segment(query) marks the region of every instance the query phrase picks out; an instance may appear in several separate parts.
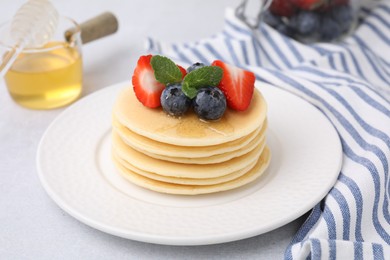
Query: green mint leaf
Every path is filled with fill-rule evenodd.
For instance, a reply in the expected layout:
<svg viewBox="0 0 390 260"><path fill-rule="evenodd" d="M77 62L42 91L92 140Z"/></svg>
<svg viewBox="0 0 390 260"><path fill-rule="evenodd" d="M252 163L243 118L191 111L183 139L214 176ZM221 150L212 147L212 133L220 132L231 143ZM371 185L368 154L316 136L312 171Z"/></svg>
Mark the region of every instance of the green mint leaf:
<svg viewBox="0 0 390 260"><path fill-rule="evenodd" d="M156 80L164 84L180 82L182 78L182 74L180 70L176 64L168 58L158 55L156 55L151 58L151 65L154 71L154 73Z"/></svg>
<svg viewBox="0 0 390 260"><path fill-rule="evenodd" d="M182 89L183 93L188 97L192 99L196 96L197 92L201 87L210 86L217 86L220 82L222 78L223 74L223 70L219 67L215 66L206 66L195 70L186 75L183 80Z"/></svg>
<svg viewBox="0 0 390 260"><path fill-rule="evenodd" d="M193 99L197 94L198 89L196 88L192 88L188 82L183 82L182 87L182 91L188 98Z"/></svg>

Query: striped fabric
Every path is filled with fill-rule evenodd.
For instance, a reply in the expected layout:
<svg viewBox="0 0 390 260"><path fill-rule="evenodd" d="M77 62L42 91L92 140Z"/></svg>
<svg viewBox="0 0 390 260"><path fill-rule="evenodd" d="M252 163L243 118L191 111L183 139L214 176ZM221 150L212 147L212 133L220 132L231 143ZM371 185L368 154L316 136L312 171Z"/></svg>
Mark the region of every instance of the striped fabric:
<svg viewBox="0 0 390 260"><path fill-rule="evenodd" d="M363 9L362 13L365 17L353 35L340 44L320 44L305 45L285 37L266 25L262 25L258 31L252 31L234 15L234 10L228 9L226 13L225 26L222 32L209 38L195 42L176 44L166 44L149 39L148 51L169 56L181 63L189 65L196 61L207 63L217 59L254 71L258 80L266 82L295 94L308 101L324 113L338 131L343 147L343 165L337 181L326 197L315 207L286 250L285 259L390 259L390 221L389 204L390 194L389 172L390 150L390 1L382 1L371 9Z"/></svg>

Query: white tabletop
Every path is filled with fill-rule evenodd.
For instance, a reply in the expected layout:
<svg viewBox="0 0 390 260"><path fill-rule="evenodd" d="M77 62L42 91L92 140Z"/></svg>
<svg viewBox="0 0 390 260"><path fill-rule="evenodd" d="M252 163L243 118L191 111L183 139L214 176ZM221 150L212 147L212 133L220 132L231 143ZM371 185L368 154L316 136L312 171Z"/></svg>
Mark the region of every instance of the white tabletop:
<svg viewBox="0 0 390 260"><path fill-rule="evenodd" d="M244 240L223 244L205 246L181 247L157 245L128 240L110 235L94 229L81 223L59 208L44 191L38 179L35 160L38 143L46 128L64 108L46 111L29 110L16 105L9 96L2 81L0 87L0 170L2 178L0 182L0 259L173 259L178 258L195 259L269 259L273 257L282 258L285 249L304 219L302 218L271 232ZM120 29L116 34L84 46L83 50L84 68L84 85L83 96L118 82L129 80L138 57L144 53L145 38L149 36L168 42L189 41L207 37L221 30L224 19L224 9L229 6L236 7L241 0L216 0L210 1L182 0L138 0L126 1L114 0L106 1L102 0L86 1L75 0L61 1L53 1L61 14L74 18L79 23L105 11L111 11L118 17ZM1 21L9 20L17 9L25 1L19 0L2 0L0 4Z"/></svg>

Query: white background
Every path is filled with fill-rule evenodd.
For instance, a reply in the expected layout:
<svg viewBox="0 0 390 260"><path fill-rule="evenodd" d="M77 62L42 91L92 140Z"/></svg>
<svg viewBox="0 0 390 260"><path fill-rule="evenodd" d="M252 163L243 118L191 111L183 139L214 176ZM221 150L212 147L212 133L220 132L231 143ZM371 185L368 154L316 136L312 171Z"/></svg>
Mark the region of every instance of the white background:
<svg viewBox="0 0 390 260"><path fill-rule="evenodd" d="M35 161L36 152L39 141L46 128L63 109L44 111L30 110L20 107L12 101L2 81L0 87L0 259L172 259L176 258L195 259L272 259L281 259L285 249L302 222L302 218L274 231L252 238L240 241L217 245L190 247L177 247L148 244L115 237L93 229L72 218L58 207L47 195L40 184L37 175ZM95 1L77 0L60 1L53 1L60 13L81 22L105 11L112 11L119 19L119 31L114 35L83 46L84 72L84 85L83 96L118 82L130 80L136 61L144 52L145 37L149 36L167 42L179 42L195 40L209 36L221 30L224 22L224 9L229 6L236 7L241 0L141 0L123 1L115 0L105 1L101 0ZM10 19L24 1L16 0L0 0L0 22Z"/></svg>

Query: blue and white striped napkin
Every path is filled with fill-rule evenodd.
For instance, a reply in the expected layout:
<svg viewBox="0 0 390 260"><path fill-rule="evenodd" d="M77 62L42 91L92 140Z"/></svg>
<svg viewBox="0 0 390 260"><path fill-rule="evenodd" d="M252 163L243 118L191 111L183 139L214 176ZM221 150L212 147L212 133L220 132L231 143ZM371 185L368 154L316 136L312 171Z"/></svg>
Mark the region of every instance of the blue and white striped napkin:
<svg viewBox="0 0 390 260"><path fill-rule="evenodd" d="M179 44L166 44L149 39L149 51L153 53L161 53L189 66L196 60L207 64L217 59L254 71L258 80L266 82L295 94L308 101L324 113L338 131L343 147L343 165L336 183L322 202L315 206L310 215L291 242L285 253L286 259L350 259L390 259L389 166L390 156L390 1L382 1L371 9L363 9L364 18L354 34L340 44L329 44L323 43L304 45L284 36L265 24L261 26L258 33L251 30L235 16L232 9L227 10L224 30L210 38L195 42Z"/></svg>

